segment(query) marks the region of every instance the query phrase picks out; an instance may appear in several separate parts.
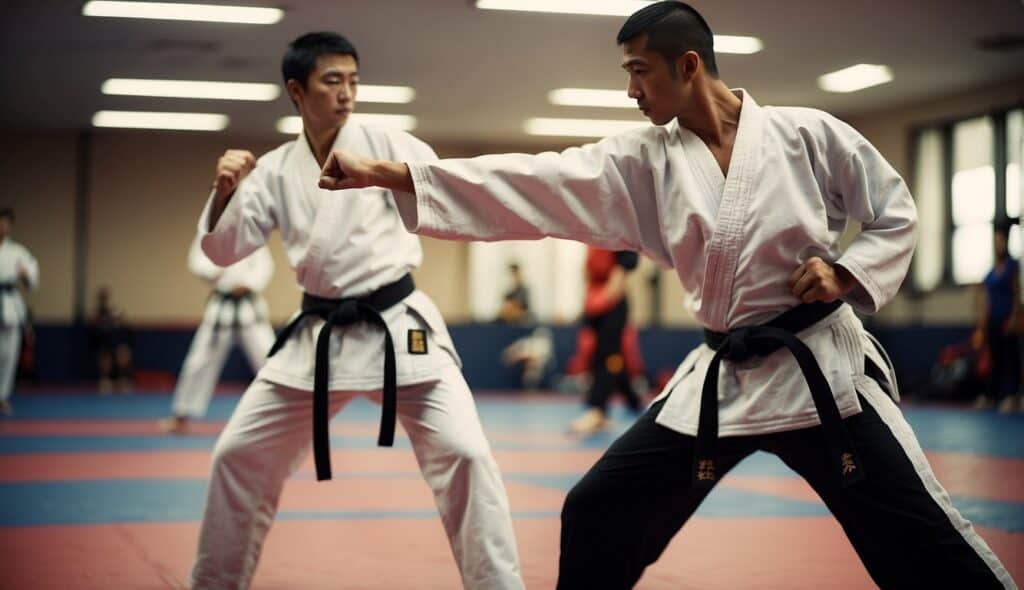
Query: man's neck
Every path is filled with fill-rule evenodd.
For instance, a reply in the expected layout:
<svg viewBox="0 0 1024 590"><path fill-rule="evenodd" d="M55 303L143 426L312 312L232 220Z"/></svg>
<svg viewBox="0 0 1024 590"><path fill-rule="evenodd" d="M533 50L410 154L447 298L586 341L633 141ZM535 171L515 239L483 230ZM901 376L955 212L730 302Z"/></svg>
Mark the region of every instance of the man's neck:
<svg viewBox="0 0 1024 590"><path fill-rule="evenodd" d="M325 164L335 141L340 131L341 127L332 127L320 130L304 126L304 134L311 150L318 163L321 167Z"/></svg>
<svg viewBox="0 0 1024 590"><path fill-rule="evenodd" d="M679 115L679 124L695 133L709 146L721 146L731 143L735 137L739 122L742 102L721 80L711 79L696 90L694 106Z"/></svg>

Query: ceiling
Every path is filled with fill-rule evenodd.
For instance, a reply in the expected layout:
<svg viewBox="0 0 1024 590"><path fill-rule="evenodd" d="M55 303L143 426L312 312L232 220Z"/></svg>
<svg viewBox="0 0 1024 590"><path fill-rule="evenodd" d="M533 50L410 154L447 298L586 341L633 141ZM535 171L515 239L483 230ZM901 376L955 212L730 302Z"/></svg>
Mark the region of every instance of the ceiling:
<svg viewBox="0 0 1024 590"><path fill-rule="evenodd" d="M546 101L548 91L558 87L625 88L614 37L624 18L478 10L471 0L266 0L204 0L285 8L285 17L276 25L258 26L82 17L81 2L70 0L5 1L0 37L4 57L0 74L0 128L47 129L88 128L92 114L100 109L219 112L232 117L227 134L275 138L275 119L293 112L285 95L268 103L103 96L99 91L102 81L114 77L277 82L281 51L292 38L311 30L336 30L348 36L360 50L363 83L414 86L416 101L405 105L360 104L359 111L413 114L420 120L415 133L427 139L493 143L528 141L520 128L527 117L640 118L634 110L554 106ZM760 36L766 48L756 55L719 55L719 71L727 84L748 88L760 103L814 106L843 115L852 115L951 94L981 85L1024 76L1024 51L988 52L975 48L977 37L1024 33L1024 3L1020 0L773 0L692 0L717 33ZM892 83L850 94L829 94L815 87L818 75L861 62L890 65L896 77Z"/></svg>

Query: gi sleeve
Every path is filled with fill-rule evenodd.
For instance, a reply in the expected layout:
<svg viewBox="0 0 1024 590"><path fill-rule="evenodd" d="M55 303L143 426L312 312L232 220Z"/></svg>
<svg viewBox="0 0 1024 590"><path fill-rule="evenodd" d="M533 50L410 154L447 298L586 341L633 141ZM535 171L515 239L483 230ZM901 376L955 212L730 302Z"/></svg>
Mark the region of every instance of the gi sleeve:
<svg viewBox="0 0 1024 590"><path fill-rule="evenodd" d="M215 282L223 270L213 263L206 255L203 251L201 245L202 235L196 235L192 242L188 252L187 261L189 271L193 274L209 282Z"/></svg>
<svg viewBox="0 0 1024 590"><path fill-rule="evenodd" d="M643 251L659 262L670 264L668 250L662 237L656 194L656 175L650 163L651 153L663 154L665 129L652 127L604 139L597 143L568 149L560 153L486 155L474 158L408 163L414 184L416 196L398 199L405 202L399 209L409 231L446 239L491 241L555 237L575 240L606 249Z"/></svg>
<svg viewBox="0 0 1024 590"><path fill-rule="evenodd" d="M875 313L894 297L906 276L917 240L916 232L917 214L913 199L904 181L895 170L872 145L851 127L840 124L826 154L830 176L826 185L831 197L842 203L848 216L861 223L862 229L836 262L850 272L860 284L844 298L858 310L867 313Z"/></svg>
<svg viewBox="0 0 1024 590"><path fill-rule="evenodd" d="M267 247L263 247L252 254L251 256L253 263L247 278L250 290L257 292L262 292L265 290L272 278L274 270L274 264L272 256Z"/></svg>
<svg viewBox="0 0 1024 590"><path fill-rule="evenodd" d="M198 228L203 252L217 265L226 267L244 258L266 244L270 233L276 225L278 202L265 179L270 173L258 166L240 183L214 228L208 232L209 219L214 197L212 192L199 219Z"/></svg>

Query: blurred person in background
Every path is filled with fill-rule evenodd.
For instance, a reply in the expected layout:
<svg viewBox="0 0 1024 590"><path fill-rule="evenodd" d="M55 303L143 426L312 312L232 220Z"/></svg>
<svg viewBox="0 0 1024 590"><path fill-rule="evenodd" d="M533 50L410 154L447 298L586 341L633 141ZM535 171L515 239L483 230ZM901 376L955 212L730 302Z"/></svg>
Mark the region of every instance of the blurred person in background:
<svg viewBox="0 0 1024 590"><path fill-rule="evenodd" d="M9 401L13 391L15 373L19 356L23 331L26 324L28 315L22 292L37 289L39 280L39 268L35 257L21 244L10 238L14 224L14 211L7 207L0 207L0 414L8 416L13 414L13 409Z"/></svg>
<svg viewBox="0 0 1024 590"><path fill-rule="evenodd" d="M995 264L984 279L978 325L978 329L988 349L990 357L990 367L987 391L976 399L975 407L980 409L996 405L1001 413L1017 411L1019 404L1017 393L1021 378L1021 365L1018 338L1018 322L1020 318L1020 274L1018 261L1010 256L1008 249L1009 222L995 226L993 242Z"/></svg>
<svg viewBox="0 0 1024 590"><path fill-rule="evenodd" d="M512 282L512 286L505 294L499 311L498 322L509 324L527 324L533 322L533 316L530 310L530 296L529 289L526 285L523 278L521 268L518 263L511 263L508 267Z"/></svg>
<svg viewBox="0 0 1024 590"><path fill-rule="evenodd" d="M228 359L229 353L236 344L240 345L253 372L257 373L264 365L275 338L275 333L269 321L269 309L262 295L274 273L273 259L267 247L259 248L237 262L224 267L214 264L202 251L200 237L196 236L188 252L188 268L193 274L207 282L212 289L207 301L202 320L192 340L176 384L169 417L162 419L158 424L159 430L170 434L184 432L189 420L202 418L207 412L219 378Z"/></svg>
<svg viewBox="0 0 1024 590"><path fill-rule="evenodd" d="M124 311L113 304L110 288L105 286L97 291L97 305L92 330L92 342L97 365L99 391L103 395L111 393L116 387L123 393L130 393L132 386L132 365L133 355L131 345L131 332L125 321Z"/></svg>
<svg viewBox="0 0 1024 590"><path fill-rule="evenodd" d="M618 389L625 397L627 406L633 413L642 410L640 394L634 386L631 376L643 376L643 363L637 342L636 331L628 322L629 310L627 294L628 274L638 266L639 256L634 252L605 250L588 246L586 265L586 291L582 325L578 333L576 353L569 363L568 372L573 375L590 371L591 381L586 400L586 410L580 417L570 423L569 431L578 434L589 434L603 430L608 426L607 407L611 395ZM646 392L646 387L639 387L641 392Z"/></svg>

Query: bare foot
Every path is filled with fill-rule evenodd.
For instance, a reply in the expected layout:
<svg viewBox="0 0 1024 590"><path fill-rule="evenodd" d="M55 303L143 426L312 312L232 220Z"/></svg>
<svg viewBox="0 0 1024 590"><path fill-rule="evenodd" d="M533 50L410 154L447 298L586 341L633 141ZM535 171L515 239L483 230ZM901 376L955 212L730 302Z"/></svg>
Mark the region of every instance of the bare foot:
<svg viewBox="0 0 1024 590"><path fill-rule="evenodd" d="M603 431L608 427L609 423L605 416L604 412L595 408L591 408L578 418L569 423L569 433L575 434L588 435Z"/></svg>
<svg viewBox="0 0 1024 590"><path fill-rule="evenodd" d="M160 420L158 423L158 429L165 434L178 434L184 431L187 425L187 418L179 416L173 416Z"/></svg>

